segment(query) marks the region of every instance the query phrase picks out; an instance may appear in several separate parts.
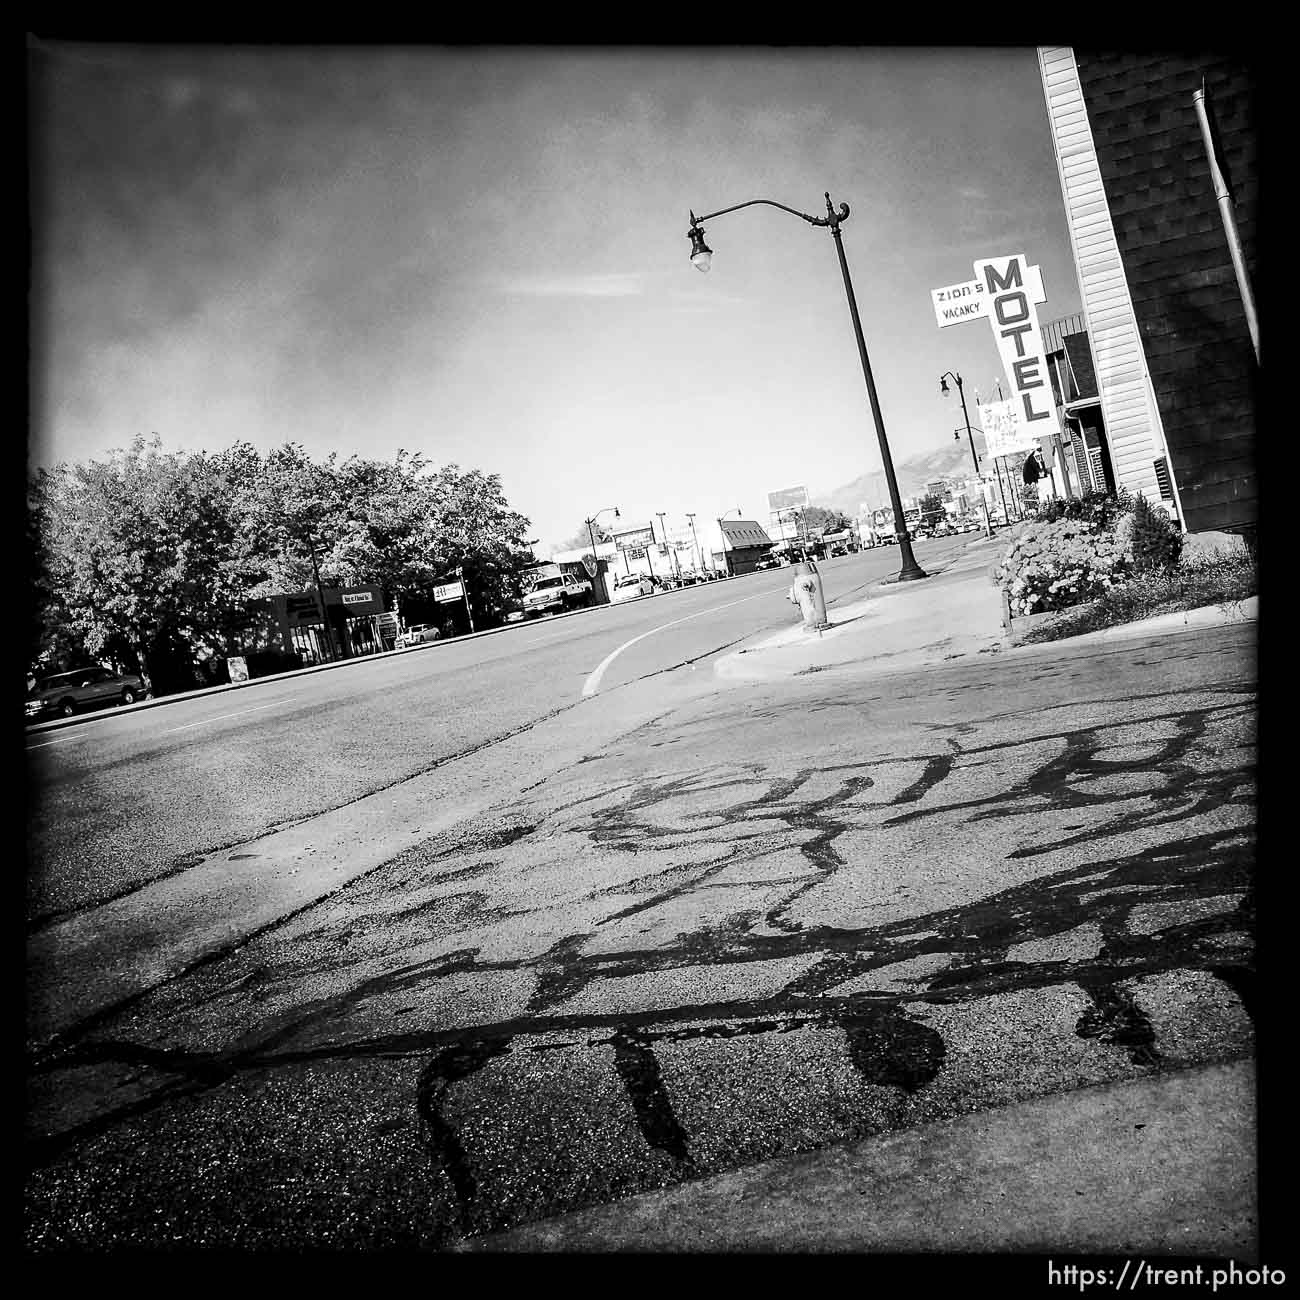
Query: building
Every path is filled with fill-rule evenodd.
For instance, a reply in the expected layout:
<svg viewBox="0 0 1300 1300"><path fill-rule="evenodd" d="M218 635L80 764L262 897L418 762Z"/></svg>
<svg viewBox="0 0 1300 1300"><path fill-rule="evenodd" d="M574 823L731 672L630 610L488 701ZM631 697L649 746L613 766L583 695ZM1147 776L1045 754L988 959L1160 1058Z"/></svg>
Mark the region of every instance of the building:
<svg viewBox="0 0 1300 1300"><path fill-rule="evenodd" d="M1241 533L1253 544L1258 512L1255 442L1258 370L1252 290L1257 264L1258 198L1254 68L1242 59L1221 55L1087 51L1068 47L1039 48L1040 70L1080 290L1095 394L1075 369L1078 397L1062 393L1065 408L1084 438L1084 455L1074 457L1078 470L1166 504L1188 532L1219 530ZM1228 185L1221 203L1194 96L1204 88L1214 156ZM1224 216L1225 205L1235 218L1245 285L1236 272ZM1073 363L1068 339L1077 329L1059 338ZM1097 404L1070 406L1092 396Z"/></svg>
<svg viewBox="0 0 1300 1300"><path fill-rule="evenodd" d="M1114 492L1117 486L1107 443L1102 405L1084 317L1079 313L1047 323L1042 330L1048 365L1048 374L1063 433L1059 449L1050 438L1043 440L1048 467L1068 480L1071 490L1079 496L1094 492ZM1166 497L1162 490L1162 499L1172 502L1172 494Z"/></svg>
<svg viewBox="0 0 1300 1300"><path fill-rule="evenodd" d="M760 561L771 555L773 540L756 520L719 520L723 541L723 551L714 556L720 567L733 576L754 571Z"/></svg>

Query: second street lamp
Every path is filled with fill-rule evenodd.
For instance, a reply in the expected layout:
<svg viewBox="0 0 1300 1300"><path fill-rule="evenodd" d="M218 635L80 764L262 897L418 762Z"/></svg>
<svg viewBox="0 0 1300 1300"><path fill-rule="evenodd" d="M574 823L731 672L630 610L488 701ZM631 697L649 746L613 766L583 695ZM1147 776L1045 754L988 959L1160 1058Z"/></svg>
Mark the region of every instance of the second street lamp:
<svg viewBox="0 0 1300 1300"><path fill-rule="evenodd" d="M940 378L941 394L947 395L949 391L945 380L951 376L957 386L976 476L979 476L979 459L974 447L972 430L964 397L962 378L957 374L948 370ZM993 532L986 499L983 492L983 484L981 479L980 488L980 497L984 515L986 537L992 538Z"/></svg>
<svg viewBox="0 0 1300 1300"><path fill-rule="evenodd" d="M851 209L843 202L836 211L826 191L826 218L813 217L771 200L757 199L697 217L692 210L690 216L691 263L706 273L711 265L712 251L705 243L702 222L748 206L761 205L773 206L792 214L811 225L829 228L834 238L865 381L884 471L889 489L902 565L897 581L909 581L928 577L913 555L892 460L842 241L840 226L848 217Z"/></svg>

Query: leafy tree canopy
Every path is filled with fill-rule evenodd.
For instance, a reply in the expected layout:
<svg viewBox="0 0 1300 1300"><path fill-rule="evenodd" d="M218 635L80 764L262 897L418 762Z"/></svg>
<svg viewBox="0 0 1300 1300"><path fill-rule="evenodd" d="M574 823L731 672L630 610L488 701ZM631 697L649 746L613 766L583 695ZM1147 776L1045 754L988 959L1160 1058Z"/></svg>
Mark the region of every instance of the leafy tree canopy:
<svg viewBox="0 0 1300 1300"><path fill-rule="evenodd" d="M147 665L180 646L199 658L240 652L251 604L274 593L309 590L314 581L313 556L326 585L379 584L392 602L430 597L434 586L462 570L477 612L488 619L519 596L519 573L534 561L525 539L529 521L508 506L497 475L450 465L435 470L419 455L401 451L390 463L362 458L312 460L301 446L290 442L265 454L242 442L216 453L171 453L155 435L99 460L36 471L29 484L29 585L34 615L31 659L110 658Z"/></svg>

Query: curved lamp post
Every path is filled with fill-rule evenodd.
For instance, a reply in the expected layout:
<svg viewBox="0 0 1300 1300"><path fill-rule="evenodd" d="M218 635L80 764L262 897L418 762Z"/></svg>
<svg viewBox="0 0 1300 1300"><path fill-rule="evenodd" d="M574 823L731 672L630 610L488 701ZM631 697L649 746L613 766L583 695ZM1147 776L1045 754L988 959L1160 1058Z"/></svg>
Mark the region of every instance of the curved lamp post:
<svg viewBox="0 0 1300 1300"><path fill-rule="evenodd" d="M746 207L761 204L775 207L796 216L811 225L830 228L834 238L868 394L869 401L893 509L902 566L897 581L909 581L927 577L914 558L892 461L843 246L840 227L851 211L846 203L840 203L838 211L833 207L828 191L825 195L827 216L823 218L810 216L771 200L757 199L698 217L691 211L689 236L691 243L690 261L701 271L708 271L713 253L705 243L702 222Z"/></svg>
<svg viewBox="0 0 1300 1300"><path fill-rule="evenodd" d="M949 371L940 377L941 394L946 395L950 392L945 381L951 377L957 386L975 471L979 476L979 459L974 446L971 426L964 397L963 384L960 375ZM982 480L980 497L984 515L986 537L992 538L993 532L986 499L983 492ZM954 434L958 439L960 434Z"/></svg>
<svg viewBox="0 0 1300 1300"><path fill-rule="evenodd" d="M738 506L724 512L723 516L717 518L723 545L723 555L724 563L728 577L733 576L732 571L733 566L730 558L725 531L722 527L723 521L732 513L737 514L738 518L743 518L742 509Z"/></svg>
<svg viewBox="0 0 1300 1300"><path fill-rule="evenodd" d="M609 595L608 584L604 575L600 573L599 563L594 536L594 524L601 514L612 510L615 519L620 517L618 507L606 507L598 511L592 516L584 520L589 530L589 536L592 548L592 558L598 574L601 578L602 587L605 595L605 603L609 603Z"/></svg>

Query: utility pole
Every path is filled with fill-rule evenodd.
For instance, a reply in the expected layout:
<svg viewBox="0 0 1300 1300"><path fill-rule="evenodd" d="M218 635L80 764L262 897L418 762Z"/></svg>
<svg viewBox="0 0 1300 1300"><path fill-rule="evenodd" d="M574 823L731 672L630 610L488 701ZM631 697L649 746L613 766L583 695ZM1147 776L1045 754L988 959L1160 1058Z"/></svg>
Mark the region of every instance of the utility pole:
<svg viewBox="0 0 1300 1300"><path fill-rule="evenodd" d="M695 513L687 513L687 517L693 537L693 549L695 556L695 561L698 571L703 572L704 568L702 553L699 548L698 539L694 523Z"/></svg>
<svg viewBox="0 0 1300 1300"><path fill-rule="evenodd" d="M458 566L456 571L458 580L462 587L462 595L466 609L471 633L475 632L472 610L470 603L467 586L465 584L463 566Z"/></svg>
<svg viewBox="0 0 1300 1300"><path fill-rule="evenodd" d="M656 512L658 518L660 522L660 528L663 535L663 541L665 548L670 550L670 554L673 561L674 572L678 579L680 579L680 568L675 547L669 548L666 528L664 522L666 512Z"/></svg>
<svg viewBox="0 0 1300 1300"><path fill-rule="evenodd" d="M320 611L331 662L337 659L337 652L330 624L316 555L314 538L307 536L307 542L312 564Z"/></svg>

